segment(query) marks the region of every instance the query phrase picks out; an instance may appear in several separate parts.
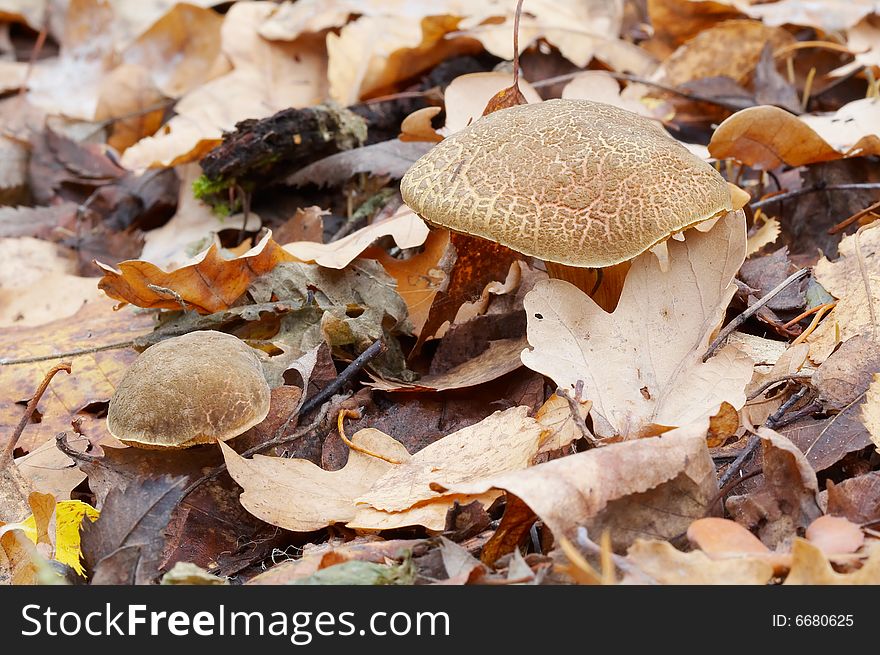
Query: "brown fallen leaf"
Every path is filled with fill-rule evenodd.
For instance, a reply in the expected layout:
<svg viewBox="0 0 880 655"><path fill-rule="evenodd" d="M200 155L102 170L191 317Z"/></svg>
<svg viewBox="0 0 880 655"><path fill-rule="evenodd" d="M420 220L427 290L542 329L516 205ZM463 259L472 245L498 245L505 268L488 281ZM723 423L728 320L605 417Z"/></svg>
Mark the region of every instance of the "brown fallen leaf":
<svg viewBox="0 0 880 655"><path fill-rule="evenodd" d="M430 106L418 110L407 116L401 124L401 133L398 138L403 142L424 142L435 143L441 141L444 137L435 131L430 120L442 111L442 107Z"/></svg>
<svg viewBox="0 0 880 655"><path fill-rule="evenodd" d="M462 75L453 80L444 90L444 102L446 109L446 121L443 133L448 136L464 128L481 117L486 106L490 99L503 89L510 87L513 81L512 74L500 72L481 72ZM520 80L520 89L528 102L540 102L541 98L535 89L524 80ZM511 39L508 32L507 40Z"/></svg>
<svg viewBox="0 0 880 655"><path fill-rule="evenodd" d="M819 547L804 539L795 538L792 548L792 567L783 584L790 585L845 585L880 584L880 548L874 547L871 551L868 558L859 569L846 573L839 573L833 569L827 557Z"/></svg>
<svg viewBox="0 0 880 655"><path fill-rule="evenodd" d="M131 64L122 64L105 76L100 85L94 119L98 121L112 120L112 131L106 142L120 153L141 139L155 133L163 123L165 96L156 88L149 70L142 66Z"/></svg>
<svg viewBox="0 0 880 655"><path fill-rule="evenodd" d="M818 282L833 296L839 299L838 303L807 340L810 345L810 359L819 364L829 357L838 344L858 335L875 338L876 323L872 317L880 312L880 268L877 255L880 251L880 230L869 229L863 232L844 237L839 244L839 257L833 262L824 257L815 265L814 274Z"/></svg>
<svg viewBox="0 0 880 655"><path fill-rule="evenodd" d="M44 394L37 408L37 419L26 427L17 447L28 453L48 440L53 440L58 432L70 430L72 418L78 416L84 419L84 431L97 442L109 436L104 425L104 418L90 421L89 406L108 401L125 371L138 354L130 348L118 348L73 358L71 375L53 380L50 393ZM86 304L74 315L35 327L5 328L0 335L0 352L4 352L4 360L52 355L56 353L99 347L132 340L150 331L154 325L152 316L125 310L114 312L111 303L104 298ZM9 435L20 420L24 406L45 374L55 362L50 360L25 364L0 366L0 385L6 391L0 401L0 428Z"/></svg>
<svg viewBox="0 0 880 655"><path fill-rule="evenodd" d="M855 523L860 524L877 522L880 518L880 472L873 471L868 473L844 480L838 483L829 480L827 484L827 513L837 516L843 516Z"/></svg>
<svg viewBox="0 0 880 655"><path fill-rule="evenodd" d="M366 385L378 390L390 392L413 391L443 391L476 386L500 377L522 366L520 355L527 342L524 338L492 341L484 352L472 359L443 373L423 376L415 383L405 384L377 379Z"/></svg>
<svg viewBox="0 0 880 655"><path fill-rule="evenodd" d="M806 539L828 556L856 553L865 544L865 537L860 527L842 516L823 515L812 522L807 528L805 534Z"/></svg>
<svg viewBox="0 0 880 655"><path fill-rule="evenodd" d="M583 398L593 401L592 416L597 437L636 437L656 426L681 426L715 413L725 401L738 408L745 403L744 389L752 373L752 360L729 345L703 364L701 360L735 290L733 278L744 258L745 234L735 213L730 213L706 233L690 230L684 242L669 240L669 271L662 272L655 256L649 251L633 260L617 309L610 315L576 287L560 280L539 281L524 299L528 320L528 337L533 349L522 352L522 361L527 366L553 379L558 386L571 390L583 382ZM650 362L644 359L645 352L651 352Z"/></svg>
<svg viewBox="0 0 880 655"><path fill-rule="evenodd" d="M731 158L753 167L769 170L782 165L799 166L849 157L859 157L880 154L880 142L873 127L880 119L880 104L871 99L850 102L832 115L797 117L775 106L761 106L748 108L734 114L717 127L708 146L712 156L721 159Z"/></svg>
<svg viewBox="0 0 880 655"><path fill-rule="evenodd" d="M869 388L876 374L880 373L880 345L867 335L860 335L851 338L842 343L818 368L811 380L819 394L819 400L827 412L840 412L859 399Z"/></svg>
<svg viewBox="0 0 880 655"><path fill-rule="evenodd" d="M799 530L803 530L822 513L817 503L818 485L815 472L802 452L786 437L766 427L761 427L757 430L763 446L763 484L755 491L745 495L729 497L726 502L727 509L736 521L756 533L768 547L777 549L791 540Z"/></svg>
<svg viewBox="0 0 880 655"><path fill-rule="evenodd" d="M794 42L794 38L786 31L777 27L768 27L759 21L738 19L723 21L702 30L665 59L651 79L675 87L695 79L724 76L744 84L748 80L760 60L762 50L768 42L774 50Z"/></svg>
<svg viewBox="0 0 880 655"><path fill-rule="evenodd" d="M283 249L290 257L304 262L315 263L326 268L341 269L346 267L375 241L383 236L391 236L399 248L403 249L417 247L424 243L430 230L422 219L404 204L395 214L387 219L373 223L347 236L328 244L305 241L284 244Z"/></svg>
<svg viewBox="0 0 880 655"><path fill-rule="evenodd" d="M95 522L84 521L81 530L81 549L85 568L92 584L149 584L158 578L165 538L164 533L172 512L181 498L184 490L184 478L165 476L132 481L125 487L111 490L103 504L99 518Z"/></svg>
<svg viewBox="0 0 880 655"><path fill-rule="evenodd" d="M194 309L203 315L230 308L256 278L273 269L278 263L296 260L271 239L271 234L267 233L258 244L241 256L230 260L223 258L216 245L212 245L193 264L168 272L146 261L132 260L119 263L118 270L96 261L104 274L98 285L109 297L141 307L160 309Z"/></svg>
<svg viewBox="0 0 880 655"><path fill-rule="evenodd" d="M622 552L639 536L671 538L684 532L694 519L704 516L717 490L714 468L705 443L706 426L705 422L671 430L662 436L616 443L568 456L522 470L457 484L448 488L449 493L480 494L493 489L504 490L508 495L508 507L501 525L484 550L482 559L489 562L513 548L537 515L558 538L565 537L575 541L578 526L585 526L590 534L599 534L606 529L610 532L615 551Z"/></svg>
<svg viewBox="0 0 880 655"><path fill-rule="evenodd" d="M665 541L638 539L627 551L627 561L661 584L707 585L711 584L732 585L764 585L771 581L774 575L772 566L761 558L747 556L725 559L713 559L700 550L685 553L678 550L671 544Z"/></svg>
<svg viewBox="0 0 880 655"><path fill-rule="evenodd" d="M865 402L862 406L861 411L861 418L878 452L880 452L880 373L875 373L871 384L868 388L865 395Z"/></svg>

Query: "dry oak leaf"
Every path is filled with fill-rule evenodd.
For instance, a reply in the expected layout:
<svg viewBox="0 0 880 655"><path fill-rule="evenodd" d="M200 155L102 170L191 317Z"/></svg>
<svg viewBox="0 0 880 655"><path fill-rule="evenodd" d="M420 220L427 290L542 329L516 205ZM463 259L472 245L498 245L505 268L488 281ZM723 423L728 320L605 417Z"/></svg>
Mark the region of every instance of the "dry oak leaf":
<svg viewBox="0 0 880 655"><path fill-rule="evenodd" d="M773 567L761 558L753 557L742 557L726 559L713 559L700 550L685 552L679 551L667 541L647 540L638 539L627 551L627 561L659 583L670 585L766 585L774 576Z"/></svg>
<svg viewBox="0 0 880 655"><path fill-rule="evenodd" d="M805 532L805 538L829 556L856 553L865 543L865 537L860 526L843 517L828 515L823 515L814 520L807 528Z"/></svg>
<svg viewBox="0 0 880 655"><path fill-rule="evenodd" d="M285 244L282 249L296 260L308 263L315 263L326 268L343 269L347 266L375 241L383 236L391 236L399 248L403 249L416 247L424 244L430 230L425 222L404 204L395 214L384 220L373 223L339 240L326 244L304 241Z"/></svg>
<svg viewBox="0 0 880 655"><path fill-rule="evenodd" d="M786 572L790 566L791 561L789 553L779 553L772 551L751 532L733 520L715 517L707 517L695 520L688 528L687 535L689 542L714 560L746 558L762 561L771 565L773 570L777 575Z"/></svg>
<svg viewBox="0 0 880 655"><path fill-rule="evenodd" d="M221 26L221 51L233 64L233 70L202 85L185 94L175 106L176 114L157 135L145 138L126 150L121 160L129 170L158 166L172 166L198 159L219 143L224 130L232 130L237 122L249 118L262 118L286 108L308 106L319 103L325 97L326 57L320 38L302 38L295 43L275 43L267 41L258 34L258 28L274 9L274 2L237 2L232 5Z"/></svg>
<svg viewBox="0 0 880 655"><path fill-rule="evenodd" d="M815 265L814 274L817 280L830 294L839 299L838 303L806 341L810 344L810 359L816 363L824 362L831 354L838 344L859 335L877 339L877 328L874 317L880 316L880 229L869 229L862 232L844 237L839 244L839 258L831 263L825 256ZM860 258L864 263L864 271L860 263Z"/></svg>
<svg viewBox="0 0 880 655"><path fill-rule="evenodd" d="M539 281L524 299L528 322L528 338L532 348L521 353L524 365L553 379L558 386L572 391L580 381L583 385L582 397L593 402L592 416L597 437L636 437L657 432L657 426L677 427L716 413L724 401L739 409L745 402L744 389L752 374L752 359L728 345L705 363L700 361L735 291L733 279L744 259L745 239L741 213L730 213L707 232L689 231L684 242L668 240L669 270L663 273L655 256L649 251L634 259L615 312L609 315L577 287L560 280Z"/></svg>
<svg viewBox="0 0 880 655"><path fill-rule="evenodd" d="M393 468L374 483L368 490L357 497L357 503L385 512L401 512L423 502L434 500L447 490L462 483L527 468L537 452L544 428L533 418L527 416L528 407L520 406L496 412L479 422L450 434L424 448L402 464ZM486 493L487 489L473 495Z"/></svg>
<svg viewBox="0 0 880 655"><path fill-rule="evenodd" d="M779 26L787 24L803 25L820 29L825 32L835 32L850 28L866 16L877 11L876 0L848 0L844 3L837 0L782 0L766 3L756 3L751 0L719 0L724 4L729 4L751 17L759 19L769 26Z"/></svg>
<svg viewBox="0 0 880 655"><path fill-rule="evenodd" d="M753 232L755 233L750 234L747 240L747 251L746 256L748 257L758 252L765 246L775 242L778 238L781 232L781 226L778 220L774 218L765 218L758 229Z"/></svg>
<svg viewBox="0 0 880 655"><path fill-rule="evenodd" d="M107 434L103 418L98 419L83 411L91 405L108 401L125 371L137 355L132 349L122 348L84 355L72 359L71 375L56 376L37 406L39 421L30 423L19 440L18 447L29 452L61 431L71 430L71 419L78 416L84 420L83 431L96 441ZM112 303L103 298L84 305L75 315L34 327L6 328L0 332L0 349L5 361L97 347L132 340L152 330L153 316L125 311L114 312ZM0 388L5 389L0 404L0 431L9 435L21 419L25 404L31 397L46 373L57 362L49 360L33 363L0 367Z"/></svg>
<svg viewBox="0 0 880 655"><path fill-rule="evenodd" d="M518 540L507 535L525 534L537 514L557 537L575 540L578 527L585 526L590 534L601 534L605 529L611 532L615 551L622 551L637 538L671 538L685 531L693 520L705 515L717 489L714 467L705 442L707 420L670 431L661 436L615 443L526 468L450 486L448 492L476 495L495 489L508 492L508 507L501 525L485 549L492 550L496 548L493 542L516 544ZM532 511L522 513L522 504Z"/></svg>
<svg viewBox="0 0 880 655"><path fill-rule="evenodd" d="M875 585L880 584L880 547L875 546L867 559L858 570L847 573L839 573L833 569L826 554L817 546L804 539L795 538L792 549L792 567L783 584L790 585Z"/></svg>
<svg viewBox="0 0 880 655"><path fill-rule="evenodd" d="M866 392L865 399L865 403L862 405L861 416L863 422L877 451L880 452L880 373L875 373L871 384Z"/></svg>
<svg viewBox="0 0 880 655"><path fill-rule="evenodd" d="M880 122L880 100L872 97L849 103L833 114L797 117L777 107L771 106L750 107L734 114L721 123L715 131L708 146L710 154L717 159L732 158L753 167L769 170L784 164L798 166L826 161L880 154L880 139L877 126Z"/></svg>
<svg viewBox="0 0 880 655"><path fill-rule="evenodd" d="M703 30L669 56L652 76L652 80L675 87L690 81L702 78L724 76L741 83L745 82L757 65L765 44L769 42L774 50L796 41L789 33L777 27L769 27L756 20L727 20Z"/></svg>
<svg viewBox="0 0 880 655"><path fill-rule="evenodd" d="M481 354L443 373L422 376L416 383L405 383L378 379L366 385L378 390L389 392L444 391L476 386L498 378L522 366L520 354L527 343L524 337L491 341L488 348Z"/></svg>
<svg viewBox="0 0 880 655"><path fill-rule="evenodd" d="M398 466L378 458L355 451L350 452L347 464L339 471L326 471L307 460L256 455L250 460L242 458L229 447L220 443L230 475L244 489L239 501L251 514L269 523L292 531L307 532L323 528L336 523L346 523L354 517L356 510L355 499L370 488L380 477ZM405 463L409 456L403 445L378 430L366 429L354 434L351 441L371 451Z"/></svg>
<svg viewBox="0 0 880 655"><path fill-rule="evenodd" d="M258 244L241 256L233 259L224 259L216 245L213 245L188 266L169 272L164 271L150 262L135 260L120 262L118 270L99 262L95 263L105 272L98 285L109 297L141 307L160 309L193 309L203 314L213 313L230 307L247 289L255 279L271 270L279 263L296 259L271 239L271 233L267 233Z"/></svg>

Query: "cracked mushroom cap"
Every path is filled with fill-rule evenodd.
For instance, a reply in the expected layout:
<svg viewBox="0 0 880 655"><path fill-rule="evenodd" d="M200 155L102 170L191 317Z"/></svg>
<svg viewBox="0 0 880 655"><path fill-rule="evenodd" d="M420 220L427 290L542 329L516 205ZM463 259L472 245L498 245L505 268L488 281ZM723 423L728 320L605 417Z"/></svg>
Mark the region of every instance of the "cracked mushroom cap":
<svg viewBox="0 0 880 655"><path fill-rule="evenodd" d="M584 100L550 100L541 103L522 105L492 113L439 143L412 166L401 181L401 192L407 205L430 223L494 241L521 253L555 263L579 267L606 267L631 259L679 231L734 209L729 185L715 169L682 146L649 119L610 105Z"/></svg>
<svg viewBox="0 0 880 655"><path fill-rule="evenodd" d="M263 420L269 412L270 392L259 358L251 348L234 336L216 331L199 331L161 341L144 351L127 371L109 403L107 426L112 435L128 445L151 449L177 449L236 437Z"/></svg>

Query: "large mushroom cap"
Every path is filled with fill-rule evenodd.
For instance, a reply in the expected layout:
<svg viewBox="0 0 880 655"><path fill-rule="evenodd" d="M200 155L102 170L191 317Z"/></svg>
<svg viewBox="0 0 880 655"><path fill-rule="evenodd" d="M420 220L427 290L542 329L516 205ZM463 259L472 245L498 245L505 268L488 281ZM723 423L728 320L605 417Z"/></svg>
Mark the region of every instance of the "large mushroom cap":
<svg viewBox="0 0 880 655"><path fill-rule="evenodd" d="M163 341L145 350L127 371L110 402L107 420L108 429L113 436L129 445L145 448L184 448L203 443L229 440L265 419L269 409L270 392L258 357L252 349L234 336L216 331L199 331Z"/></svg>
<svg viewBox="0 0 880 655"><path fill-rule="evenodd" d="M428 222L453 230L496 241L519 252L551 262L580 267L605 267L631 259L680 230L732 209L730 187L716 170L690 152L647 118L606 104L583 100L553 100L518 106L493 113L439 143L411 167L402 180L401 191L405 202Z"/></svg>

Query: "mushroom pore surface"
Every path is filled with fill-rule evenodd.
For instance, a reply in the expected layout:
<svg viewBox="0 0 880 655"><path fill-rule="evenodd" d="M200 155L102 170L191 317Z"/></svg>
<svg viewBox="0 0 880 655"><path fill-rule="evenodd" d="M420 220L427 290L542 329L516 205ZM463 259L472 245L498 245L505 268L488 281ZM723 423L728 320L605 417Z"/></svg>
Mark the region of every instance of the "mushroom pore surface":
<svg viewBox="0 0 880 655"><path fill-rule="evenodd" d="M405 202L429 223L495 241L519 252L548 261L577 267L605 267L629 260L677 232L732 209L729 186L715 169L688 151L647 118L607 104L583 100L553 100L501 110L484 117L438 144L411 167L402 180L401 191Z"/></svg>
<svg viewBox="0 0 880 655"><path fill-rule="evenodd" d="M270 392L259 359L253 350L236 337L216 331L198 331L178 337L171 338L152 346L141 354L127 371L110 402L107 426L112 435L127 444L147 448L184 448L202 443L231 439L263 420L268 415Z"/></svg>

